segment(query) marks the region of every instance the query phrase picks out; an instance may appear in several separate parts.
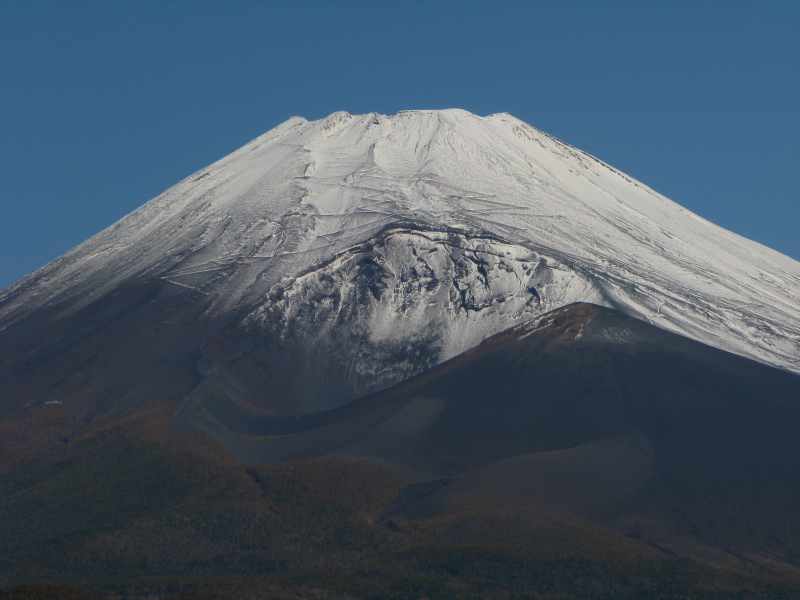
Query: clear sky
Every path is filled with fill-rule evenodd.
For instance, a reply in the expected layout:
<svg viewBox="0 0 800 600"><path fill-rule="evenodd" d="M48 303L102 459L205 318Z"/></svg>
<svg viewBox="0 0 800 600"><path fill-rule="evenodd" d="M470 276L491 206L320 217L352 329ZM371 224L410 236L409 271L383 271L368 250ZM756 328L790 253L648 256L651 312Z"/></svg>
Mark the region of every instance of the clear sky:
<svg viewBox="0 0 800 600"><path fill-rule="evenodd" d="M795 0L587 1L332 1L84 1L0 0L0 289L83 241L172 185L297 113L314 120L335 111L392 113L404 109L461 107L480 115L505 111L598 157L713 222L800 260L800 2Z"/></svg>

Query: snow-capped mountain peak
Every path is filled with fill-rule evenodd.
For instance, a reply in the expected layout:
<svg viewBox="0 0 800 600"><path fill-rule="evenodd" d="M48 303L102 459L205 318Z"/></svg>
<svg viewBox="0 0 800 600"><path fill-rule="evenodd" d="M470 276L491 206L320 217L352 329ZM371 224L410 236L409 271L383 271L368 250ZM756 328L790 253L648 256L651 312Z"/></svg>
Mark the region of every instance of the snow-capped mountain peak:
<svg viewBox="0 0 800 600"><path fill-rule="evenodd" d="M610 306L662 328L785 369L800 372L800 262L713 225L606 164L503 112L482 118L460 109L405 111L393 115L336 113L315 122L296 116L178 184L86 242L0 293L0 325L8 335L24 329L24 322L45 309L65 317L116 291L146 284L157 286L161 295L191 300L204 323L223 326L238 340L268 339L275 354L289 357L311 373L348 367L357 375L339 391L342 398L379 388L468 349L485 338L543 312L578 301ZM208 377L223 377L219 347L209 344L202 360ZM295 390L294 396L308 398L308 411L325 404L312 393ZM228 382L242 375L227 373Z"/></svg>

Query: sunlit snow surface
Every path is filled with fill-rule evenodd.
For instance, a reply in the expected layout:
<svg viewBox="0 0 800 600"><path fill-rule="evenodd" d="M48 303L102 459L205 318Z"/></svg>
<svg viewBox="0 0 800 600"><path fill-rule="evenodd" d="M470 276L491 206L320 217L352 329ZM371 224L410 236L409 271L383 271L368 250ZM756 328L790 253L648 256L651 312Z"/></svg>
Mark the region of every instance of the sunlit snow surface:
<svg viewBox="0 0 800 600"><path fill-rule="evenodd" d="M188 178L81 245L0 293L0 329L9 326L29 311L48 307L70 312L121 285L141 283L157 278L190 294L206 296L208 319L244 314L250 327L274 304L269 293L292 297L307 279L348 259L348 252L395 224L410 248L427 235L429 250L455 232L460 244L484 244L466 251L501 257L489 266L497 271L490 297L514 300L487 321L469 312L448 322L445 358L467 349L483 337L531 317L529 299L518 295L528 284L522 263L546 265L551 273L537 290L537 314L572 302L587 301L614 307L666 329L772 365L800 372L800 262L713 225L602 162L504 113L480 118L461 109L356 115L339 112L317 121L292 118L228 156ZM433 312L450 309L430 303L399 320L409 307L370 311L372 337L387 336L431 322ZM427 269L450 269L449 263L432 261Z"/></svg>

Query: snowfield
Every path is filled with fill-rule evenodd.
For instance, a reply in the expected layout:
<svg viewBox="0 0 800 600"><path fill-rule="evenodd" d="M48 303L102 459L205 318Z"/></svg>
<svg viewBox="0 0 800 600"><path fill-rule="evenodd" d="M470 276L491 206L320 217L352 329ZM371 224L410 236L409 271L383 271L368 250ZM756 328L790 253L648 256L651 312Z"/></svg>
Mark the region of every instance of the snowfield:
<svg viewBox="0 0 800 600"><path fill-rule="evenodd" d="M206 303L203 319L228 322L249 336L259 331L284 341L316 331L320 354L336 347L342 327L355 328L363 346L347 359L354 365L367 348L383 348L393 340L400 344L388 356L418 339L437 340L431 362L446 360L501 330L568 303L587 302L609 306L675 333L800 374L800 262L711 224L608 165L504 113L481 117L456 109L358 115L338 112L316 122L294 117L226 157L182 181L104 231L0 293L0 331L44 307L66 315L116 289L156 281ZM414 369L400 362L376 384L354 382L359 393L403 379ZM375 368L363 365L365 382Z"/></svg>

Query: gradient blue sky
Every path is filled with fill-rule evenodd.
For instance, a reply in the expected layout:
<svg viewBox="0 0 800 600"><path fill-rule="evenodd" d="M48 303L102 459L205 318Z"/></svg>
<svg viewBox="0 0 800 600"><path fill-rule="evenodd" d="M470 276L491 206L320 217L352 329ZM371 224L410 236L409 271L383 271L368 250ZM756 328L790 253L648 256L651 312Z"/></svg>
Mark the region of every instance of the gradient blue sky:
<svg viewBox="0 0 800 600"><path fill-rule="evenodd" d="M606 161L709 220L800 260L800 1L782 1L544 1L538 2L362 1L80 1L0 0L0 289L86 239L188 175L228 153L296 113L315 120L335 111L393 113L402 109L460 107L482 115L505 111Z"/></svg>

